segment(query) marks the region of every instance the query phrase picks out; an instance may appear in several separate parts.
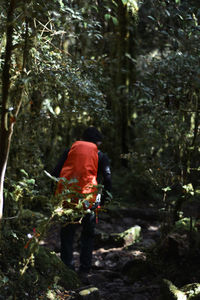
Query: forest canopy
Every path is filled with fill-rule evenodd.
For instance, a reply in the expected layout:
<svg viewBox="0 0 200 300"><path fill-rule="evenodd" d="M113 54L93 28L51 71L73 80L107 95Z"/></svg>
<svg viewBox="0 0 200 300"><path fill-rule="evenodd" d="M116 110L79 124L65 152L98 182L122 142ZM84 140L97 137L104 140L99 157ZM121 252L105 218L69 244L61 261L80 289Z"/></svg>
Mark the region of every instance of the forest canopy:
<svg viewBox="0 0 200 300"><path fill-rule="evenodd" d="M199 115L200 111L199 93L200 87L200 5L199 1L177 0L104 0L100 1L54 0L1 0L0 25L0 107L1 117L0 140L0 203L1 237L3 241L7 235L15 242L19 239L22 246L26 239L27 225L23 218L27 210L44 214L42 222L54 215L55 201L53 197L52 181L44 172L50 173L64 149L80 138L85 128L92 125L96 127L103 133L104 139L102 150L109 156L112 169L113 185L113 202L117 205L127 204L134 206L143 204L170 212L169 227L185 216L197 219L200 215L199 203L200 199L199 159L200 155ZM17 260L21 260L22 251ZM26 260L24 267L29 266ZM37 214L39 225L41 220Z"/></svg>

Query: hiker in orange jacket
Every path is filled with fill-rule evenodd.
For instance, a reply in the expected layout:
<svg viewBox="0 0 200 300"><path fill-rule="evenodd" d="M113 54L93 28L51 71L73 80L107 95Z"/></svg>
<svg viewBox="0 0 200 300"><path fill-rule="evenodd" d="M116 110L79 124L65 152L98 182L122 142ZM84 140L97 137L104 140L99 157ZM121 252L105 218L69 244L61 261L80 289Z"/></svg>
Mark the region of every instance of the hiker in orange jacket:
<svg viewBox="0 0 200 300"><path fill-rule="evenodd" d="M97 196L97 184L99 183L104 186L101 197L101 201L100 205L104 205L105 200L108 196L107 191L111 192L111 176L110 165L108 157L102 152L98 148L102 141L102 134L94 127L90 127L85 130L81 141L77 141L72 144L71 148L65 151L59 161L54 170L51 174L56 177L65 178L68 180L76 179L76 183L72 183L70 187L74 194L75 202L77 197L77 193L82 195L84 199L83 201L85 209L94 207ZM80 245L80 263L79 272L89 273L92 263L92 254L93 248L96 219L94 212L90 212L85 215L81 223L82 227ZM61 258L68 267L75 270L73 255L73 246L74 236L77 228L79 228L80 224L69 224L61 228ZM63 182L59 181L57 188L57 193L61 193L64 187Z"/></svg>

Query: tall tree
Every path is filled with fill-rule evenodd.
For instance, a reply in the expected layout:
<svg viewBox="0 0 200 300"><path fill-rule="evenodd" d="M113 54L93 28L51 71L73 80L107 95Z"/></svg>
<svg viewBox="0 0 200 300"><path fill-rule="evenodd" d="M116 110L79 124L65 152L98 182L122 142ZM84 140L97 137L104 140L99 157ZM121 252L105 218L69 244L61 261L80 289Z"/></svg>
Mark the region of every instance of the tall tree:
<svg viewBox="0 0 200 300"><path fill-rule="evenodd" d="M120 163L120 154L128 152L130 147L129 135L129 131L134 104L133 103L133 88L136 78L136 67L137 45L137 32L138 12L139 8L137 1L117 0L111 2L106 0L104 1L98 1L98 19L101 24L101 30L103 38L96 44L100 46L95 49L95 54L101 64L103 71L104 83L103 90L106 96L108 110L110 108L113 127L110 130L110 134L113 145L112 155L114 154L113 162L119 165Z"/></svg>
<svg viewBox="0 0 200 300"><path fill-rule="evenodd" d="M22 50L23 55L22 60L22 66L17 76L15 93L11 94L11 75L12 65L13 47L14 21L16 5L16 0L11 0L8 7L7 20L6 43L4 64L2 74L2 113L1 117L0 140L0 199L0 219L2 218L3 212L3 206L4 202L3 193L5 173L7 165L14 125L16 121L22 103L23 83L24 71L26 62L27 54L28 25L28 21L25 21L24 26L24 44ZM9 106L10 102L13 107Z"/></svg>

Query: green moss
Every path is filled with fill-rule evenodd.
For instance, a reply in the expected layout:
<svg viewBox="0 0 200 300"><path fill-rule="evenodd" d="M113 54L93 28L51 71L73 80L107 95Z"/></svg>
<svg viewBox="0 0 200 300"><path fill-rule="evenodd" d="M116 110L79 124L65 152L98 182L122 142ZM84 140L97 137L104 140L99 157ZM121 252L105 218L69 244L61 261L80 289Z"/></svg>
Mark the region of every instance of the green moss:
<svg viewBox="0 0 200 300"><path fill-rule="evenodd" d="M183 233L185 232L189 232L191 229L191 225L190 218L184 218L182 219L181 219L175 223L174 231L177 232ZM193 219L192 221L192 230L196 230L195 226L195 222Z"/></svg>
<svg viewBox="0 0 200 300"><path fill-rule="evenodd" d="M13 298L22 299L36 299L36 297L49 293L49 295L53 293L56 288L60 286L65 289L75 289L80 286L80 282L76 273L66 267L59 257L53 252L52 252L47 248L39 246L32 258L25 272L20 277L16 272L15 276L16 278L12 280L12 284L8 286L6 297L8 293L13 295Z"/></svg>
<svg viewBox="0 0 200 300"><path fill-rule="evenodd" d="M187 297L184 292L183 292L176 287L172 282L166 279L164 279L162 284L161 287L161 293L160 300L186 300L187 298Z"/></svg>
<svg viewBox="0 0 200 300"><path fill-rule="evenodd" d="M188 298L188 300L200 300L200 283L190 283L192 284L188 284L182 287L181 290L186 293L186 294Z"/></svg>
<svg viewBox="0 0 200 300"><path fill-rule="evenodd" d="M73 288L77 288L78 287L80 283L76 273L66 267L59 257L55 253L44 247L39 247L37 252L35 256L35 269L46 278L48 277L51 283L56 281L56 283L66 288L67 289Z"/></svg>
<svg viewBox="0 0 200 300"><path fill-rule="evenodd" d="M134 226L125 231L121 233L117 233L111 234L110 238L116 243L120 246L129 246L133 244L139 240L140 239L141 231L141 227L139 226Z"/></svg>

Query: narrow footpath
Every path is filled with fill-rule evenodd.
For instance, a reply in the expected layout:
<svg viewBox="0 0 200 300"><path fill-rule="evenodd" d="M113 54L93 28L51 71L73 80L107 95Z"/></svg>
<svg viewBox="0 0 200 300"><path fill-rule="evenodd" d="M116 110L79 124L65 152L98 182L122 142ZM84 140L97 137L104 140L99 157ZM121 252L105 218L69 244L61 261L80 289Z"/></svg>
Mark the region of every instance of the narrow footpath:
<svg viewBox="0 0 200 300"><path fill-rule="evenodd" d="M159 223L157 217L157 213L154 211L142 209L123 209L120 214L110 213L100 213L99 222L96 229L96 237L95 248L93 256L93 266L91 271L87 278L87 284L83 283L81 287L78 291L66 291L65 295L60 299L73 299L74 295L79 292L85 290L87 295L87 290L96 288L98 292L92 296L83 296L76 299L107 300L156 300L159 295L159 285L154 283L156 282L152 276L152 272L145 267L146 255L146 249L155 245L156 241L159 237ZM111 243L102 239L102 234L111 235L114 233L121 233L135 226L139 226L141 228L140 239L131 245L128 246L124 245L119 246ZM78 268L79 258L78 243L75 243L74 255L76 268ZM144 267L142 271L140 266L137 270L137 260L144 261ZM132 277L129 273L133 264L136 264L136 268L133 266L132 270L136 269Z"/></svg>

